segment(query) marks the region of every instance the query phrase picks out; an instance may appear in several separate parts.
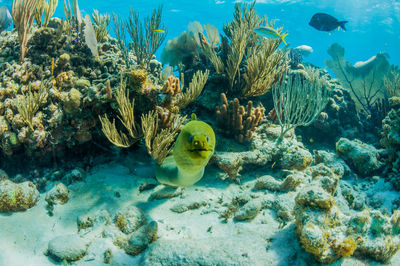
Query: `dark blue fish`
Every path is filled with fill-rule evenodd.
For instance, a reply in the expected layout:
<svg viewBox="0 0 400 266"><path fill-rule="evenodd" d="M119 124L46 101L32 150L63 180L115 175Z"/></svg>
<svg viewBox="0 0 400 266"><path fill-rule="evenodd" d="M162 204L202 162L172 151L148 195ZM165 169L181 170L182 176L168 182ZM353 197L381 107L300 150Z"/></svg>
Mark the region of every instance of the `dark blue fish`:
<svg viewBox="0 0 400 266"><path fill-rule="evenodd" d="M328 14L324 13L317 13L315 14L314 14L309 23L309 25L320 31L325 31L329 32L338 29L338 31L341 27L344 31L346 31L345 24L349 21L340 21L332 16Z"/></svg>

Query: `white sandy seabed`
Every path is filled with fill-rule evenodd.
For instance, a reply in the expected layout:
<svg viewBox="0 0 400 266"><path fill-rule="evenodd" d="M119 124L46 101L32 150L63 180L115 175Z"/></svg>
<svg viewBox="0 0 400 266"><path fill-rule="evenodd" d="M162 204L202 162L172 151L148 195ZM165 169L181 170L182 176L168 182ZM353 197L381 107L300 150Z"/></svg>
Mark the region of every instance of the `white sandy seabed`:
<svg viewBox="0 0 400 266"><path fill-rule="evenodd" d="M229 202L233 196L245 190L255 178L250 176L244 178L241 185L220 180L217 169L208 166L205 177L196 185L184 189L182 194L176 197L159 200L150 199L152 193L163 188L162 184L152 189L140 192L138 187L152 179L152 165L134 159L118 161L94 167L87 176L84 182L79 182L69 185L70 199L65 205L55 205L54 216L49 216L46 207L45 194L41 194L40 200L36 206L26 211L9 214L0 214L0 265L20 266L49 265L62 264L45 255L49 241L58 236L65 235L78 234L77 217L87 214L93 214L101 210L107 210L112 218L117 211L129 206L137 206L143 210L148 221L156 221L158 225L158 239L139 255L133 257L113 244L113 240L101 234L90 234L86 237L90 244L84 257L70 264L77 265L103 265L104 251L111 248L112 254L111 265L304 265L317 264L313 257L305 252L298 243L294 232L295 228L293 222L282 227L276 218L274 209L263 209L253 220L238 222L231 218L225 221L219 217L222 210L227 208L220 202ZM173 212L170 208L179 204L189 204L194 202L207 203L199 208L180 213ZM377 263L349 258L336 261L335 265L378 265ZM391 265L400 265L400 255L396 254L391 261ZM269 191L262 191L259 196L268 197ZM119 193L120 197L115 196Z"/></svg>

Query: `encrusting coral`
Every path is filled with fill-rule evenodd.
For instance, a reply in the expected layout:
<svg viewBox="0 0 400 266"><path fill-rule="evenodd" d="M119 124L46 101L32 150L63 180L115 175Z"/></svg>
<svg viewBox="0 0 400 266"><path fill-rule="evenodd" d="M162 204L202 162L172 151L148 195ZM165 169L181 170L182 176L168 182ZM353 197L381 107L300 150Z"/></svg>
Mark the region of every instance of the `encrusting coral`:
<svg viewBox="0 0 400 266"><path fill-rule="evenodd" d="M390 180L397 190L400 190L400 179L399 175L400 167L400 154L399 150L400 144L400 97L393 97L389 99L390 106L391 108L387 115L382 122L382 129L380 143L385 149L387 153L387 158L385 158L385 170L388 174L388 179Z"/></svg>
<svg viewBox="0 0 400 266"><path fill-rule="evenodd" d="M358 173L364 176L370 176L380 168L384 165L379 159L379 152L376 148L371 145L366 144L356 139L351 141L351 140L344 138L340 138L336 145L336 150L338 155L349 163L352 168Z"/></svg>
<svg viewBox="0 0 400 266"><path fill-rule="evenodd" d="M36 187L32 182L28 181L18 184L4 178L0 178L0 212L8 212L23 211L35 206L39 198L39 192Z"/></svg>
<svg viewBox="0 0 400 266"><path fill-rule="evenodd" d="M376 210L365 210L361 212L349 213L342 210L343 206L336 198L341 194L337 192L339 180L339 176L333 173L332 169L322 164L319 164L312 167L312 181L303 188L296 197L295 204L296 231L299 241L306 251L314 255L317 260L323 263L331 263L344 256L359 255L367 256L384 263L388 261L397 251L400 247L400 239L397 229L399 212L395 211L391 218Z"/></svg>

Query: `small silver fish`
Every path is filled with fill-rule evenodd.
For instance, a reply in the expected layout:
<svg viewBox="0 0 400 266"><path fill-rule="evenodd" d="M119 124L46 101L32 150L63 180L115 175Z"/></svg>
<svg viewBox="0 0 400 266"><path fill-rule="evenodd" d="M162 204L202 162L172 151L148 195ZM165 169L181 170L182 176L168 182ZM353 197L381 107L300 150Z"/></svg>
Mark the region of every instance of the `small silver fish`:
<svg viewBox="0 0 400 266"><path fill-rule="evenodd" d="M275 29L271 27L266 26L264 27L259 27L254 29L253 31L257 34L265 38L279 39L279 38L283 41L286 46L287 44L285 38L288 34L289 33L285 33L281 34Z"/></svg>
<svg viewBox="0 0 400 266"><path fill-rule="evenodd" d="M12 17L7 7L5 6L1 6L0 9L0 32L4 31L5 30L11 25L12 21Z"/></svg>

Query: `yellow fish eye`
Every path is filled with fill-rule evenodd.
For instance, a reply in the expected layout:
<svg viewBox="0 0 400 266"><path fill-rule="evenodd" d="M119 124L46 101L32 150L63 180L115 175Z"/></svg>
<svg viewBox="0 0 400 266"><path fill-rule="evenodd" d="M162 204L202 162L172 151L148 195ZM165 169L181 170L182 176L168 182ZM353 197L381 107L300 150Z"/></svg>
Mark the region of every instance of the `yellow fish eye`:
<svg viewBox="0 0 400 266"><path fill-rule="evenodd" d="M209 138L210 137L206 136L206 141L209 142Z"/></svg>
<svg viewBox="0 0 400 266"><path fill-rule="evenodd" d="M193 137L191 134L188 139L189 143L192 143L193 141Z"/></svg>

